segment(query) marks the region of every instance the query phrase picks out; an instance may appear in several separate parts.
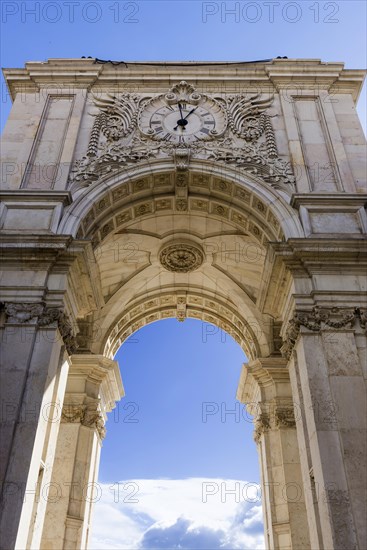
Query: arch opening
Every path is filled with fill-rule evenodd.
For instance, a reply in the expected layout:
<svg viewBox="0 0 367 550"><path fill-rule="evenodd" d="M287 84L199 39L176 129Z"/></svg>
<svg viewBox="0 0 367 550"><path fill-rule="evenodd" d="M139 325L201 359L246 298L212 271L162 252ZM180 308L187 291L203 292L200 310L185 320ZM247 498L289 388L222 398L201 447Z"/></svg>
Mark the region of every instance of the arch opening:
<svg viewBox="0 0 367 550"><path fill-rule="evenodd" d="M263 536L258 460L255 445L252 440L252 423L243 405L235 400L240 368L245 357L238 345L225 331L207 323L192 319L180 323L166 319L137 330L121 347L115 357L120 364L126 392L126 396L114 412L110 413L101 459L101 487L109 490L111 499L101 501L103 516L112 527L114 520L105 518L107 508L112 519L118 514L122 525L132 518L129 531L124 533L124 544L130 544L130 548L148 547L154 538L154 548L167 547L162 543L169 540L169 547L189 547L195 531L197 547L221 547L225 541L230 548L261 547ZM101 537L106 531L106 521L99 522L99 503L94 510L92 542L101 546ZM243 529L243 520L253 518L256 533ZM137 525L135 518L144 512L145 524ZM135 547L133 537L139 535L139 544Z"/></svg>

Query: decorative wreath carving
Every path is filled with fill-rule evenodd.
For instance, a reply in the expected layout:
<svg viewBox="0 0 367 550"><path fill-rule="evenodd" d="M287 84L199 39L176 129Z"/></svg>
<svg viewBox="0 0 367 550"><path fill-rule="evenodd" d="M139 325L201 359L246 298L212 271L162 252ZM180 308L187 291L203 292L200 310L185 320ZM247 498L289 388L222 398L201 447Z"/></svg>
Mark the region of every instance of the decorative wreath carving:
<svg viewBox="0 0 367 550"><path fill-rule="evenodd" d="M63 405L61 420L65 423L79 423L87 427L96 429L101 439L105 437L106 432L104 419L102 414L98 407L98 404L79 404L67 403Z"/></svg>
<svg viewBox="0 0 367 550"><path fill-rule="evenodd" d="M284 358L290 359L294 347L300 332L301 325L314 332L319 332L324 328L330 328L339 329L347 326L352 327L358 319L362 329L366 330L366 311L359 308L347 311L344 309L335 307L328 309L321 309L317 306L308 312L297 312L289 322L283 341L283 345L280 350Z"/></svg>
<svg viewBox="0 0 367 550"><path fill-rule="evenodd" d="M7 318L7 323L16 324L38 324L39 327L45 327L55 323L57 326L69 355L71 355L77 350L78 346L72 323L66 313L61 310L63 309L46 307L41 303L5 303L5 310Z"/></svg>
<svg viewBox="0 0 367 550"><path fill-rule="evenodd" d="M171 272L186 273L196 270L204 262L204 253L200 246L195 243L178 242L176 243L168 244L162 248L159 254L159 258L160 262L164 268Z"/></svg>

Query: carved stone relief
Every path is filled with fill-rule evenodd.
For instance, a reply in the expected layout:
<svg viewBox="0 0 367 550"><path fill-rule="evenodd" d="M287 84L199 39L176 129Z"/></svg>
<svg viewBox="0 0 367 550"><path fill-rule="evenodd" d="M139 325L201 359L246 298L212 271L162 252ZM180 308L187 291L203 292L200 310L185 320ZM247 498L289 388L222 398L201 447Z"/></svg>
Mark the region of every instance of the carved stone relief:
<svg viewBox="0 0 367 550"><path fill-rule="evenodd" d="M190 272L196 270L204 262L204 253L200 246L195 243L190 242L175 242L166 245L162 248L159 255L159 259L162 266L169 271L173 272L184 273Z"/></svg>
<svg viewBox="0 0 367 550"><path fill-rule="evenodd" d="M300 331L300 327L303 326L309 330L315 332L319 332L323 329L338 329L346 327L349 328L353 327L356 321L358 320L362 329L366 329L366 311L356 308L353 310L347 310L340 308L321 309L318 307L314 307L310 312L297 312L289 322L283 339L283 343L281 350L283 357L290 359L294 347Z"/></svg>
<svg viewBox="0 0 367 550"><path fill-rule="evenodd" d="M61 309L55 308L45 307L44 304L22 303L5 303L5 310L7 318L7 323L12 324L36 324L40 327L46 327L56 323L59 331L69 355L73 354L78 347L73 326L67 315Z"/></svg>
<svg viewBox="0 0 367 550"><path fill-rule="evenodd" d="M98 407L98 401L94 403L82 404L65 403L62 410L61 421L65 423L77 423L87 427L96 429L101 439L105 437L106 432L105 427L105 422L102 414Z"/></svg>
<svg viewBox="0 0 367 550"><path fill-rule="evenodd" d="M255 426L254 431L254 439L256 443L259 443L262 435L268 430L282 428L296 428L296 421L293 403L273 403L271 402L262 404L262 411L257 416L254 421Z"/></svg>
<svg viewBox="0 0 367 550"><path fill-rule="evenodd" d="M268 241L283 240L283 234L279 223L271 209L258 199L254 194L244 190L241 186L214 176L200 174L186 170L176 170L178 171L140 178L123 183L110 192L107 188L105 197L90 209L85 216L80 226L78 237L92 238L92 243L95 247L110 234L117 230L121 230L122 226L144 216L150 216L158 212L171 210L204 213L210 212L215 216L228 219L241 231L247 231L253 235L258 242L262 244ZM133 196L139 190L143 195L132 206ZM116 212L111 218L109 212L111 204L116 204ZM108 216L101 220L102 215ZM143 197L144 191L148 196Z"/></svg>
<svg viewBox="0 0 367 550"><path fill-rule="evenodd" d="M109 174L131 165L155 159L170 159L174 161L178 169L187 169L190 159L208 160L240 168L246 172L259 177L267 184L292 194L295 180L289 161L279 157L270 116L265 111L272 105L273 96L259 94L229 95L216 96L197 92L193 86L183 81L173 86L167 93L149 97L142 95L128 93L116 96L108 94L103 98L92 98L99 110L94 122L86 155L81 159L75 161L70 178L72 188L85 187ZM189 115L194 130L184 132L178 137L176 122L188 122ZM185 117L179 113L177 105L181 106L180 100L184 106L189 101Z"/></svg>

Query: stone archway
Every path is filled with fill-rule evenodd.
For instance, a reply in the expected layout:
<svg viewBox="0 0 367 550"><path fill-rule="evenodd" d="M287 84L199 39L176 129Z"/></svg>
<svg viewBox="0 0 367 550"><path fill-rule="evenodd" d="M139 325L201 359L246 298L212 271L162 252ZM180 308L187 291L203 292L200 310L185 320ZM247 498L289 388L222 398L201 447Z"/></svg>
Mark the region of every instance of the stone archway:
<svg viewBox="0 0 367 550"><path fill-rule="evenodd" d="M250 362L244 366L237 397L254 412L263 486L267 546L271 548L362 549L365 540L363 467L365 452L362 441L365 428L364 366L366 345L365 252L366 217L360 167L363 145L354 109L363 76L357 71L345 71L342 65L300 60L277 60L245 68L227 66L225 74L203 73L192 64L170 64L154 70L134 64L130 73L88 60L54 60L5 73L16 102L5 138L6 180L1 218L4 266L1 331L5 362L1 372L6 385L2 482L1 525L5 535L2 548L86 548L91 509L81 489L96 477L106 414L124 393L114 354L125 338L144 324L166 317L203 319L229 331L245 350ZM176 139L174 127L162 133L158 125L171 123L171 106L185 99L190 106L180 124L198 109L187 141ZM20 120L25 145L18 150L17 162L27 168L18 174L10 169L14 160L13 130ZM45 487L63 488L56 506L39 497ZM295 501L283 497L287 483L302 487L302 496ZM136 94L118 88L128 78L137 84ZM29 137L27 121L30 109L36 122ZM66 86L56 93L52 86L56 78ZM250 90L236 92L244 77ZM17 92L26 81L25 102ZM329 92L337 95L338 102L325 101ZM229 88L217 92L224 80Z"/></svg>

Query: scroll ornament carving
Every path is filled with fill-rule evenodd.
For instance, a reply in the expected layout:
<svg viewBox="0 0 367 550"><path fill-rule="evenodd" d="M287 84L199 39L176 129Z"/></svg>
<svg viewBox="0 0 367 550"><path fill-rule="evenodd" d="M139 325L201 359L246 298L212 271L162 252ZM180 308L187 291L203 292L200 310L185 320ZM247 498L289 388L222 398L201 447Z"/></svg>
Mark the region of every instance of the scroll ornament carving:
<svg viewBox="0 0 367 550"><path fill-rule="evenodd" d="M13 324L36 324L40 327L45 327L50 325L56 323L59 331L69 355L73 354L76 350L78 346L72 324L66 314L61 309L55 308L45 307L44 304L20 303L5 303L5 310L7 317L7 322Z"/></svg>
<svg viewBox="0 0 367 550"><path fill-rule="evenodd" d="M95 404L90 405L82 404L65 404L62 410L61 421L67 423L79 423L87 427L96 429L101 439L105 437L106 432L104 419L101 412Z"/></svg>
<svg viewBox="0 0 367 550"><path fill-rule="evenodd" d="M95 118L99 119L97 123L104 136L109 140L116 141L130 134L136 126L137 122L138 108L140 98L135 94L126 93L116 96L108 93L106 99L94 97L94 102L96 106L100 108L100 114Z"/></svg>
<svg viewBox="0 0 367 550"><path fill-rule="evenodd" d="M366 330L367 316L367 312L358 308L349 311L339 308L321 309L316 306L309 312L303 312L295 313L293 317L289 322L283 341L284 342L280 350L284 358L290 359L294 347L302 326L314 332L318 332L325 328L339 329L345 327L352 328L358 319L361 327Z"/></svg>
<svg viewBox="0 0 367 550"><path fill-rule="evenodd" d="M137 94L109 95L104 99L94 97L94 102L100 111L95 117L86 156L75 161L70 178L70 183L73 188L86 187L108 175L134 164L145 163L151 159L161 159L168 158L174 161L179 170L187 170L190 159L208 160L240 168L246 172L260 178L272 187L285 191L289 194L293 193L295 179L289 162L279 157L270 115L264 113L272 104L274 98L256 93L251 95L211 96L207 94L198 94L193 86L183 82L173 87L167 93L152 97L137 96ZM221 120L223 131L217 133L213 130L209 138L198 139L192 143L173 143L168 140L158 140L148 133L140 130L138 123L142 115L152 102L163 101L169 106L178 93L182 93L182 86L197 103L205 99L209 105L213 104L213 111Z"/></svg>

